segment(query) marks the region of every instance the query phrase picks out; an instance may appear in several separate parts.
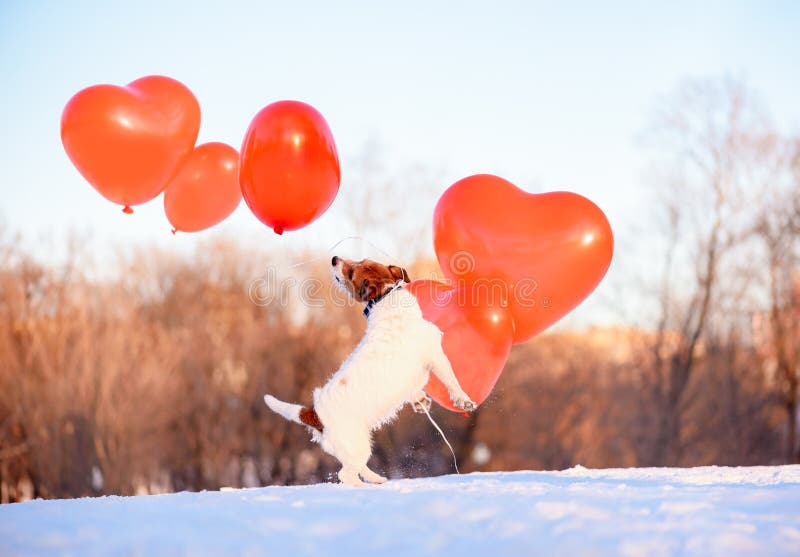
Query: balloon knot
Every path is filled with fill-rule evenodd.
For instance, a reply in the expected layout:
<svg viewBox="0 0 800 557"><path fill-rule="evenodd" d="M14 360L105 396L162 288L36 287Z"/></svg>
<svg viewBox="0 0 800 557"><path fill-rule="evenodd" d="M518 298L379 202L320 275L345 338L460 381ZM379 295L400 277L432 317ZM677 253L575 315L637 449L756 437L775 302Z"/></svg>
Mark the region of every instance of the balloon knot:
<svg viewBox="0 0 800 557"><path fill-rule="evenodd" d="M134 211L133 210L130 206L127 205L126 204L122 210L123 213L128 214L133 214Z"/></svg>
<svg viewBox="0 0 800 557"><path fill-rule="evenodd" d="M283 227L279 225L275 225L273 228L274 232L279 235L282 235L284 231L284 229Z"/></svg>
<svg viewBox="0 0 800 557"><path fill-rule="evenodd" d="M176 228L172 228L171 231L172 234L175 235L177 231L177 229Z"/></svg>
<svg viewBox="0 0 800 557"><path fill-rule="evenodd" d="M461 416L462 415L464 417L469 417L469 414L466 412L462 412Z"/></svg>

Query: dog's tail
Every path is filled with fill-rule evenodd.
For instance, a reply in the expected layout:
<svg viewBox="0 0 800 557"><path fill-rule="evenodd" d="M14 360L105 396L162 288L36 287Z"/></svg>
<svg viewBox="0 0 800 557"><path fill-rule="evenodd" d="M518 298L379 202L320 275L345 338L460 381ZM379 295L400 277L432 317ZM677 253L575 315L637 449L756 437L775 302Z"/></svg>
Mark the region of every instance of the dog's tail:
<svg viewBox="0 0 800 557"><path fill-rule="evenodd" d="M267 394L264 397L265 404L273 411L288 420L297 423L302 424L322 432L324 427L313 406L308 407L304 407L300 405L287 403Z"/></svg>

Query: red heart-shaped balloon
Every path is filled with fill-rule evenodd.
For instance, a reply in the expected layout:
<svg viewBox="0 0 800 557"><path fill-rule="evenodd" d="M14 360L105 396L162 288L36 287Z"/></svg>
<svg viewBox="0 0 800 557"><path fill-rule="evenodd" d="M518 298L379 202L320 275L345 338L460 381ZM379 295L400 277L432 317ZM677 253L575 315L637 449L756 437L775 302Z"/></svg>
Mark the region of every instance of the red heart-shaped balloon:
<svg viewBox="0 0 800 557"><path fill-rule="evenodd" d="M185 232L195 232L204 230L222 221L236 209L242 198L238 180L238 152L232 147L224 143L212 142L197 146L186 159L168 185L164 193L164 204L165 212L174 229Z"/></svg>
<svg viewBox="0 0 800 557"><path fill-rule="evenodd" d="M333 136L323 116L311 106L297 101L280 101L267 106L254 117L247 130L240 152L240 184L245 201L256 217L280 235L286 230L295 230L307 225L327 210L337 194L340 183L340 170L338 156Z"/></svg>
<svg viewBox="0 0 800 557"><path fill-rule="evenodd" d="M191 91L178 81L164 76L148 76L132 82L126 86L97 85L81 90L70 99L62 112L61 129L62 142L70 159L79 171L100 194L111 201L125 206L125 211L130 212L129 206L143 203L156 197L166 186L194 145L199 131L200 119L200 106Z"/></svg>
<svg viewBox="0 0 800 557"><path fill-rule="evenodd" d="M513 322L513 342L518 343L527 340L556 322L574 308L593 291L608 270L613 252L613 235L607 218L595 204L578 194L566 192L530 194L501 178L490 175L474 175L456 182L440 198L434 212L434 248L442 270L455 287L482 285L503 296Z"/></svg>
<svg viewBox="0 0 800 557"><path fill-rule="evenodd" d="M479 404L486 399L498 379L509 354L512 342L512 322L509 313L503 308L490 290L468 286L456 289L443 283L429 280L416 280L405 287L417 298L425 318L438 326L443 333L442 346L450 361L460 385L473 401ZM432 374L425 388L426 392L443 407L455 411L461 411L453 406L448 391L438 378Z"/></svg>

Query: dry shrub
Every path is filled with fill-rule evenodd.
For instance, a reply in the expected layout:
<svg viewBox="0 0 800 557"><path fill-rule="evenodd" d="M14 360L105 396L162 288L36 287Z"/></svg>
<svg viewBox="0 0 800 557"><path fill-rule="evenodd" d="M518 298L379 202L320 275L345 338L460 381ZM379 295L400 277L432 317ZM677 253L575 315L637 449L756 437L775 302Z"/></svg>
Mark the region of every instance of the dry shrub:
<svg viewBox="0 0 800 557"><path fill-rule="evenodd" d="M337 470L337 462L311 443L306 430L269 412L261 400L266 391L286 400L308 402L313 388L325 381L357 343L365 324L358 308L339 306L324 287L318 294L322 307L301 307L297 287L286 296L288 303L254 304L250 288L271 261L266 255L223 240L202 246L195 255L180 257L146 251L116 263L117 277L94 278L82 271L83 259L76 253L60 268L39 263L7 239L0 247L0 491L3 502L39 497L71 497L104 493L125 494L325 481ZM580 463L589 466L632 466L652 463L660 410L651 347L646 334L611 330L603 334L548 334L516 347L491 398L469 419L435 407L433 412L456 449L462 471L565 467ZM771 463L779 453L780 416L768 384L764 383L756 356L734 338L704 351L686 398L682 465L715 463L736 464ZM393 477L424 476L452 472L452 458L426 417L404 410L396 423L376 434L373 466ZM325 286L330 284L326 262L292 270ZM491 456L472 459L476 446ZM290 271L279 266L275 282Z"/></svg>

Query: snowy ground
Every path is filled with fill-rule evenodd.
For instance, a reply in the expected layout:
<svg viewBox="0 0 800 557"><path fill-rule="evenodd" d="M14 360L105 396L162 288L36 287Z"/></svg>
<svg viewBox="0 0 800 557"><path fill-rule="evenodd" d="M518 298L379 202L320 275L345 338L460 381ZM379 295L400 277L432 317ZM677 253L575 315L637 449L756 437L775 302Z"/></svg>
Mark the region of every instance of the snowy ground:
<svg viewBox="0 0 800 557"><path fill-rule="evenodd" d="M579 467L561 472L484 473L411 480L395 480L383 486L358 489L332 484L298 487L278 487L169 495L30 502L0 506L0 556L17 555L354 555L414 557L428 555L685 555L800 555L800 466L775 467L668 469L592 470Z"/></svg>

